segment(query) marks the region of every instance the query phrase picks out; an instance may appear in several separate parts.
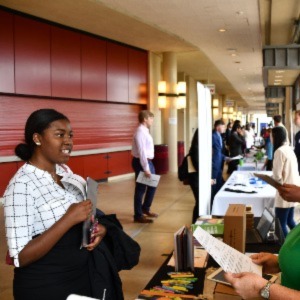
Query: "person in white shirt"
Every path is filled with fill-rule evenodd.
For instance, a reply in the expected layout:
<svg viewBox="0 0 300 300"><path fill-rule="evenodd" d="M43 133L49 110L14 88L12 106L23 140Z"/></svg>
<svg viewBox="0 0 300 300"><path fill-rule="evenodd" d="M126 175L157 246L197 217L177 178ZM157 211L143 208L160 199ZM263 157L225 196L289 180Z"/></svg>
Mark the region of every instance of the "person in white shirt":
<svg viewBox="0 0 300 300"><path fill-rule="evenodd" d="M138 114L139 125L135 132L133 137L132 150L133 159L132 164L135 173L136 179L141 171L145 174L146 177L151 177L151 174L155 174L155 169L152 161L154 157L154 148L153 139L149 131L150 128L153 123L154 115L150 111L144 110ZM146 185L136 182L134 197L134 222L143 223L151 223L154 221L152 219L148 219L147 217L154 218L158 216L157 214L150 211L151 206L153 201L156 189L155 187L146 186Z"/></svg>
<svg viewBox="0 0 300 300"><path fill-rule="evenodd" d="M14 300L45 299L66 299L69 294L79 294L91 297L91 290L88 266L88 261L91 251L99 244L106 232L105 226L98 224L94 240L84 249L80 249L82 237L82 222L91 217L92 205L90 200L83 201L85 197L84 192L85 180L71 171L65 164L69 159L73 144L73 132L68 118L62 114L52 109L41 109L32 113L27 120L25 128L25 142L16 146L14 153L26 163L17 172L10 182L4 194L4 208L6 235L10 256L15 266L13 286ZM77 181L78 187L64 182L67 177Z"/></svg>
<svg viewBox="0 0 300 300"><path fill-rule="evenodd" d="M251 128L249 123L247 123L245 127L244 134L245 139L246 143L246 150L249 151L250 149L254 144L254 138L253 134L250 129Z"/></svg>
<svg viewBox="0 0 300 300"><path fill-rule="evenodd" d="M287 142L286 130L283 126L273 127L272 133L271 140L274 147L273 170L273 178L281 184L291 184L300 185L297 159L292 147L289 146ZM283 199L280 195L278 191L276 191L275 202L275 216L279 219L284 235L287 236L288 232L288 226L291 231L296 225L294 218L294 208L297 204L294 202L288 202Z"/></svg>

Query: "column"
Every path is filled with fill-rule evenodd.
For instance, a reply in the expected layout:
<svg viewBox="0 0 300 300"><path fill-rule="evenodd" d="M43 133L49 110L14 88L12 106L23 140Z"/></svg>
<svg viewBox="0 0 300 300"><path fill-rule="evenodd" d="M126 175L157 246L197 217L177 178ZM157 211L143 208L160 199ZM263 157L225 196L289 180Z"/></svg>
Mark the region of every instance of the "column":
<svg viewBox="0 0 300 300"><path fill-rule="evenodd" d="M292 126L292 121L293 123L292 116L292 87L286 87L285 95L285 124L284 124L287 129L288 133L289 139L292 145L293 145L293 140L292 135L293 137Z"/></svg>
<svg viewBox="0 0 300 300"><path fill-rule="evenodd" d="M164 142L168 145L169 157L169 172L178 172L177 159L177 116L176 97L167 97L167 106L164 112ZM177 78L177 61L176 54L171 52L164 52L163 55L163 80L166 81L166 85L167 93L176 94Z"/></svg>
<svg viewBox="0 0 300 300"><path fill-rule="evenodd" d="M149 110L154 113L154 122L150 130L155 145L162 144L162 115L161 111L158 107L158 103L157 99L158 91L157 83L161 80L161 60L162 62L161 56L151 52L149 54L149 106Z"/></svg>

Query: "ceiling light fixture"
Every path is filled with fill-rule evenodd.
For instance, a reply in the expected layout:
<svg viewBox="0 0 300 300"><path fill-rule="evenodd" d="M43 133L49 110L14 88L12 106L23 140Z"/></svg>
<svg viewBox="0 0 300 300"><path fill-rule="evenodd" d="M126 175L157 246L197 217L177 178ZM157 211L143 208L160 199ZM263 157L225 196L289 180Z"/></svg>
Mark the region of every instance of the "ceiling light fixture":
<svg viewBox="0 0 300 300"><path fill-rule="evenodd" d="M282 82L282 79L276 79L273 81L278 82Z"/></svg>
<svg viewBox="0 0 300 300"><path fill-rule="evenodd" d="M275 72L279 74L282 73L286 72L284 71L286 70L276 70Z"/></svg>
<svg viewBox="0 0 300 300"><path fill-rule="evenodd" d="M275 82L274 85L281 85L281 83L277 82Z"/></svg>
<svg viewBox="0 0 300 300"><path fill-rule="evenodd" d="M237 70L241 71L244 69L240 68Z"/></svg>
<svg viewBox="0 0 300 300"><path fill-rule="evenodd" d="M222 32L226 32L226 29L225 28L221 28L220 27L219 32L224 33Z"/></svg>

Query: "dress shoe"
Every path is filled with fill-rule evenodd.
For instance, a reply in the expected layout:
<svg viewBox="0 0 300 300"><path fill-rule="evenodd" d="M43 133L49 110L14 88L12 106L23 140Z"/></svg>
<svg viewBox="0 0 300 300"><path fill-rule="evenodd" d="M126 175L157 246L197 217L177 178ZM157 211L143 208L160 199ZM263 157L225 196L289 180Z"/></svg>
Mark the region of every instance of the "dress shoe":
<svg viewBox="0 0 300 300"><path fill-rule="evenodd" d="M147 218L143 216L144 217L134 218L134 222L137 223L153 223L153 220L149 219L147 219Z"/></svg>
<svg viewBox="0 0 300 300"><path fill-rule="evenodd" d="M147 217L156 218L158 217L158 214L148 211L147 213L147 211L143 211L143 214L149 216Z"/></svg>

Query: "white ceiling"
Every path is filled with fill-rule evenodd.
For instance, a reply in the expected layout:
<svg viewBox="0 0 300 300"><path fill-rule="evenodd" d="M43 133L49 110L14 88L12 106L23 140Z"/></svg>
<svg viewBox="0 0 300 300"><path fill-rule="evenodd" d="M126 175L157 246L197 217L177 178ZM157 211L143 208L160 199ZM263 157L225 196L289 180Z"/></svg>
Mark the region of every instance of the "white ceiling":
<svg viewBox="0 0 300 300"><path fill-rule="evenodd" d="M30 0L0 0L0 4L33 15L125 43L155 52L173 51L178 53L178 71L183 72L199 80L215 83L217 92L225 95L229 98L239 101L239 105L249 106L253 108L264 105L264 89L262 81L262 46L269 40L274 40L278 43L290 40L293 18L299 16L300 0L150 0L54 0L50 1ZM225 28L227 32L219 33L219 28ZM278 27L284 28L279 32ZM232 57L233 52L238 56ZM273 30L277 26L277 33Z"/></svg>

